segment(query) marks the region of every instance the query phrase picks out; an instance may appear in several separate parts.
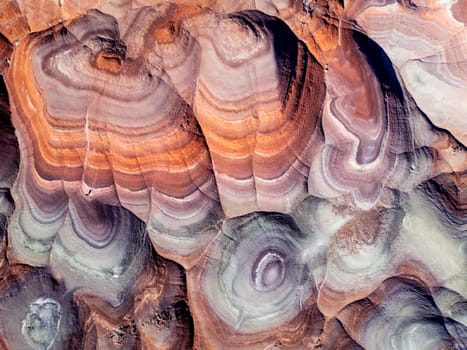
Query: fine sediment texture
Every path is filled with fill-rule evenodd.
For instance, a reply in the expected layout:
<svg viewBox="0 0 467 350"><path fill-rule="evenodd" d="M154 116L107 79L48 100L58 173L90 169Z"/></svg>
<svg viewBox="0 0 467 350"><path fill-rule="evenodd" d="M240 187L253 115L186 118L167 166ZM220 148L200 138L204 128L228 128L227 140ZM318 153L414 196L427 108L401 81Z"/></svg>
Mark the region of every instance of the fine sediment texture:
<svg viewBox="0 0 467 350"><path fill-rule="evenodd" d="M230 2L173 0L63 1L4 0L0 5L0 349L372 349L467 349L467 30L467 3L463 1L294 1L272 0Z"/></svg>

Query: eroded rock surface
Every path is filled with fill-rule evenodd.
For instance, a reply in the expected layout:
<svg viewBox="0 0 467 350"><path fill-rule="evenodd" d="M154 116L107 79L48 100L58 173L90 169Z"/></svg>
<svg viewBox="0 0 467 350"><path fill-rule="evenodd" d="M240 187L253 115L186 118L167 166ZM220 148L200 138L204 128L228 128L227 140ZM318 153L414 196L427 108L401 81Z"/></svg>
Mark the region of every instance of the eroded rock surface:
<svg viewBox="0 0 467 350"><path fill-rule="evenodd" d="M467 348L467 105L467 3L463 1L183 1L132 0L112 1L55 1L5 0L0 5L0 348L11 349L461 349Z"/></svg>

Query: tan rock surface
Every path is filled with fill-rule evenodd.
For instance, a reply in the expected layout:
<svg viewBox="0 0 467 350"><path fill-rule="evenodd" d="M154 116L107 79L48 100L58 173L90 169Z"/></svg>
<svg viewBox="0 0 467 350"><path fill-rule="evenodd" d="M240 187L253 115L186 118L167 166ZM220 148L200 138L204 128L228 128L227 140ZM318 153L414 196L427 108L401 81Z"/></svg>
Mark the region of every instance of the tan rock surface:
<svg viewBox="0 0 467 350"><path fill-rule="evenodd" d="M466 33L467 3L463 1L326 1L322 0L198 1L115 0L108 1L42 0L7 0L0 3L0 349L22 349L457 349L467 349L467 236L467 66Z"/></svg>

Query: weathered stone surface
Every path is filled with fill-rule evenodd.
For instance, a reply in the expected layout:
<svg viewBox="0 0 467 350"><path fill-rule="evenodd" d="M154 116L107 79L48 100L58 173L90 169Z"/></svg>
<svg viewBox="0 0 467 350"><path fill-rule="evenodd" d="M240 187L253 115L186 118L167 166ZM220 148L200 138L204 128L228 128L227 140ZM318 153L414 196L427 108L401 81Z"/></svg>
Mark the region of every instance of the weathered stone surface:
<svg viewBox="0 0 467 350"><path fill-rule="evenodd" d="M467 5L465 1L291 1L273 0L247 1L123 0L119 1L35 0L4 0L0 5L0 348L5 349L461 349L467 348L467 152Z"/></svg>

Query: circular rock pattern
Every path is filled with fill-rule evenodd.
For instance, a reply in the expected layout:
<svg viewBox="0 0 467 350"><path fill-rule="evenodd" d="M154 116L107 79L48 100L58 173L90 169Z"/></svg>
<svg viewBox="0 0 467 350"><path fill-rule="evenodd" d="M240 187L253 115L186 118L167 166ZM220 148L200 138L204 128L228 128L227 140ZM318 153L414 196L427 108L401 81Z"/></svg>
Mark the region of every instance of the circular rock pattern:
<svg viewBox="0 0 467 350"><path fill-rule="evenodd" d="M265 0L233 2L145 1L61 1L5 0L0 5L0 348L17 349L279 349L466 349L466 161L466 57L465 1L285 1Z"/></svg>

